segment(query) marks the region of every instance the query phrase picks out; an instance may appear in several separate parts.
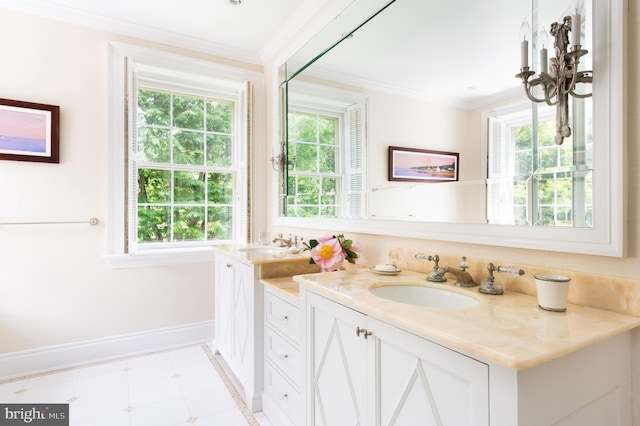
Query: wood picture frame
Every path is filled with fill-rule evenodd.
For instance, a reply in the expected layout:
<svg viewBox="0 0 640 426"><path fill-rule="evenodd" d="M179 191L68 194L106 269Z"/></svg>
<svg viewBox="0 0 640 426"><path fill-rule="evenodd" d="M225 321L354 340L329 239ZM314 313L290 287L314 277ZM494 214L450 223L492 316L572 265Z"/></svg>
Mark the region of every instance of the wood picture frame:
<svg viewBox="0 0 640 426"><path fill-rule="evenodd" d="M426 182L437 182L458 181L459 161L459 153L455 152L450 152L398 147L394 146L389 146L388 155L388 181L395 181Z"/></svg>
<svg viewBox="0 0 640 426"><path fill-rule="evenodd" d="M0 98L0 160L7 160L37 162L59 163L59 106L20 101Z"/></svg>

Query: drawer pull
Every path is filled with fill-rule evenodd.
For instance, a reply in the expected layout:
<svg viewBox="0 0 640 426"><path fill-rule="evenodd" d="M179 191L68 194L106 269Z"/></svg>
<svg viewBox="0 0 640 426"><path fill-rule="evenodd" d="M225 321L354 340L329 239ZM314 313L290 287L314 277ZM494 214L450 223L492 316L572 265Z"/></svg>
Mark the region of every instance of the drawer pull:
<svg viewBox="0 0 640 426"><path fill-rule="evenodd" d="M288 321L288 316L286 315L282 315L279 317L280 321Z"/></svg>
<svg viewBox="0 0 640 426"><path fill-rule="evenodd" d="M226 266L227 268L231 268L233 266L229 263L227 263Z"/></svg>
<svg viewBox="0 0 640 426"><path fill-rule="evenodd" d="M280 360L284 360L288 358L288 355L286 354L281 354L279 357Z"/></svg>
<svg viewBox="0 0 640 426"><path fill-rule="evenodd" d="M284 399L288 398L288 394L284 393L285 394L280 394L279 398L280 400L284 400Z"/></svg>
<svg viewBox="0 0 640 426"><path fill-rule="evenodd" d="M360 328L359 325L356 330L356 335L359 337L362 332L364 335L364 337L366 340L368 336L372 335L372 332L369 331L364 328Z"/></svg>

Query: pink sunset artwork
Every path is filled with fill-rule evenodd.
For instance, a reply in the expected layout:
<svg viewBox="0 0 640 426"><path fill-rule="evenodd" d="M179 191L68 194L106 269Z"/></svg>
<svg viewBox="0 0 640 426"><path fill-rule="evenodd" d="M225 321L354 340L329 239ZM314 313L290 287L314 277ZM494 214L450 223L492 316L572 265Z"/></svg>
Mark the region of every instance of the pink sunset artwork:
<svg viewBox="0 0 640 426"><path fill-rule="evenodd" d="M390 160L389 167L389 180L428 181L446 181L457 180L458 157L457 153L421 150L417 149L405 149L394 147L389 147Z"/></svg>
<svg viewBox="0 0 640 426"><path fill-rule="evenodd" d="M47 114L40 112L31 112L27 110L22 110L18 108L9 108L5 109L0 109L0 151L9 152L45 152L47 141Z"/></svg>
<svg viewBox="0 0 640 426"><path fill-rule="evenodd" d="M439 156L432 154L426 154L422 155L415 153L394 152L394 164L396 168L409 168L417 166L432 166L432 167L445 165L451 163L451 157Z"/></svg>

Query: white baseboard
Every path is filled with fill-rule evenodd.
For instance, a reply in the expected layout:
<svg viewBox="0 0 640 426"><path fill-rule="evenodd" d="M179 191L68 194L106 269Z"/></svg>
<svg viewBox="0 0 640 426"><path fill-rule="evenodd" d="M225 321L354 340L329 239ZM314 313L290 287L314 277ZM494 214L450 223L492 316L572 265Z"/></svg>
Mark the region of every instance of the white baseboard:
<svg viewBox="0 0 640 426"><path fill-rule="evenodd" d="M215 332L214 320L190 324L108 337L8 353L0 355L0 380L4 380L54 370L110 360L145 353L199 343L209 343L213 340Z"/></svg>

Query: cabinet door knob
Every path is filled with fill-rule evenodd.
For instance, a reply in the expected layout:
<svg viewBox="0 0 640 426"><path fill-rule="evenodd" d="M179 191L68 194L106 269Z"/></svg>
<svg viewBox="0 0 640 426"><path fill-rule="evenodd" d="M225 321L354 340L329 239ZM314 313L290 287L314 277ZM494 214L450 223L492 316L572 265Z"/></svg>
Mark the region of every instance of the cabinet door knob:
<svg viewBox="0 0 640 426"><path fill-rule="evenodd" d="M227 268L231 268L233 266L229 263L227 263L226 266Z"/></svg>
<svg viewBox="0 0 640 426"><path fill-rule="evenodd" d="M367 339L368 336L372 335L372 332L365 329L366 328L361 328L358 326L356 330L356 335L359 337L362 332L364 334L364 338Z"/></svg>
<svg viewBox="0 0 640 426"><path fill-rule="evenodd" d="M288 398L288 394L284 393L285 394L280 394L279 398L280 400L284 400L284 399Z"/></svg>
<svg viewBox="0 0 640 426"><path fill-rule="evenodd" d="M286 354L281 354L279 357L280 360L284 360L288 358L288 355Z"/></svg>
<svg viewBox="0 0 640 426"><path fill-rule="evenodd" d="M286 315L282 315L279 317L280 321L286 321L288 320L288 316Z"/></svg>

